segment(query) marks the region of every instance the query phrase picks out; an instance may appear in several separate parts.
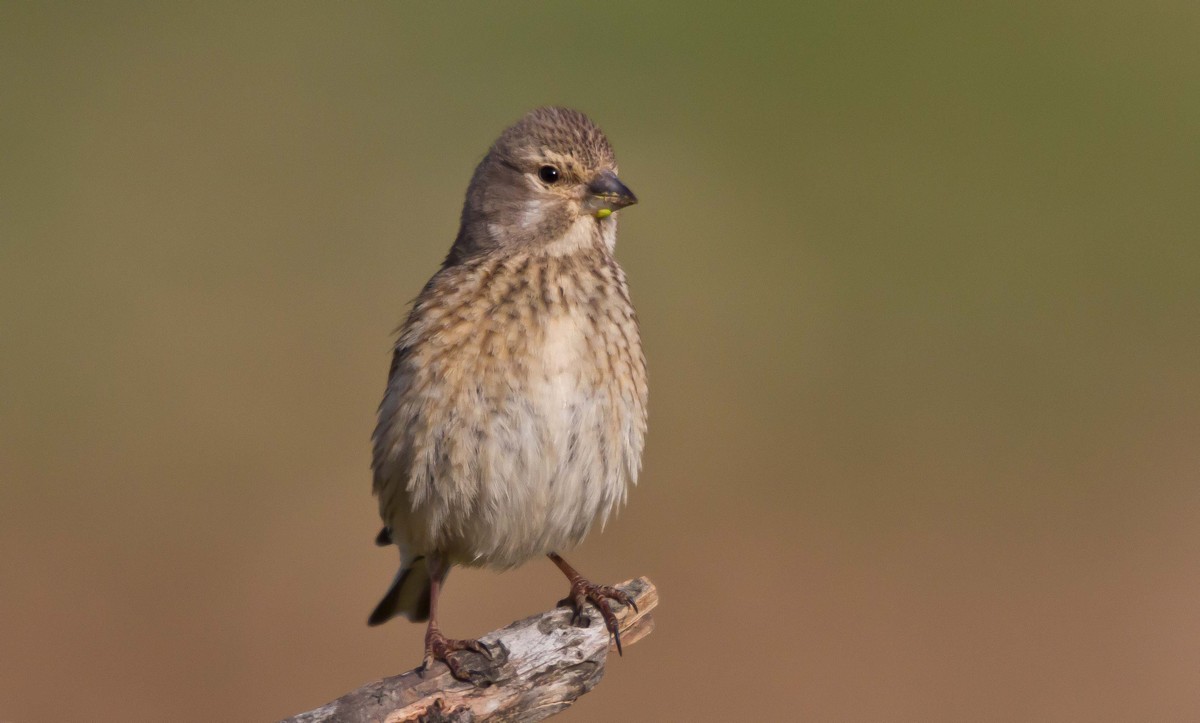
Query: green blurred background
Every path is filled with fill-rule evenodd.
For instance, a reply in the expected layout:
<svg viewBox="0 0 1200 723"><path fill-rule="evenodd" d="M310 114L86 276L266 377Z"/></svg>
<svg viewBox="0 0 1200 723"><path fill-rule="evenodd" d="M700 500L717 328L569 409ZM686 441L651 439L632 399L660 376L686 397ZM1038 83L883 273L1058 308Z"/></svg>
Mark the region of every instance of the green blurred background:
<svg viewBox="0 0 1200 723"><path fill-rule="evenodd" d="M624 514L567 559L599 581L649 574L662 590L657 626L562 720L1099 721L1194 719L1200 707L1200 10L1196 2L738 5L736 11L689 3L69 4L3 2L0 17L0 721L272 720L317 706L358 685L418 664L423 628L403 622L368 630L364 619L392 577L395 555L371 545L379 523L370 493L368 440L389 362L390 333L451 242L469 173L499 131L535 104L562 103L585 109L609 134L640 205L623 213L618 254L630 277L651 367L651 430L642 481ZM548 607L566 592L561 575L544 560L505 575L463 570L452 576L443 610L446 633L469 637Z"/></svg>

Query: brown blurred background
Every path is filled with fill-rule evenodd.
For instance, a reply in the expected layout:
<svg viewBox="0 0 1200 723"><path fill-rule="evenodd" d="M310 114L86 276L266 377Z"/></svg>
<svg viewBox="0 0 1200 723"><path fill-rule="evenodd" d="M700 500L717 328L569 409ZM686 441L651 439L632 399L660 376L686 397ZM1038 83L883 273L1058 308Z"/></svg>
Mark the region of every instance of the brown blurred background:
<svg viewBox="0 0 1200 723"><path fill-rule="evenodd" d="M502 128L534 105L562 102L588 111L608 133L641 204L623 214L619 255L630 277L651 364L651 432L642 480L623 515L567 558L599 581L649 574L662 590L657 631L612 665L604 682L561 720L1180 721L1200 718L1200 13L1195 2L739 5L736 14L687 3L309 4L6 4L0 12L0 721L268 721L314 707L354 687L419 663L422 626L400 623L368 630L364 619L394 574L395 555L371 545L379 523L369 488L369 436L389 361L390 332L450 244L470 171ZM561 575L544 560L508 574L456 571L444 602L446 632L469 637L546 608L566 592Z"/></svg>

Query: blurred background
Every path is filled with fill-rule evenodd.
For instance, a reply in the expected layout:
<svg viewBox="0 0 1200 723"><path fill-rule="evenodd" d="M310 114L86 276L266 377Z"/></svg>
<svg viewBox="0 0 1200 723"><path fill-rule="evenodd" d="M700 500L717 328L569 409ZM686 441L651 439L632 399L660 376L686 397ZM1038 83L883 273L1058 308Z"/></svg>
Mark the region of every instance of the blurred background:
<svg viewBox="0 0 1200 723"><path fill-rule="evenodd" d="M471 170L500 130L536 104L561 103L584 109L608 132L640 205L623 213L618 255L630 278L651 368L651 429L642 479L623 515L567 558L597 581L649 575L661 590L657 632L631 649L562 720L1193 721L1200 710L1200 150L1200 5L1151 3L739 3L736 13L690 3L282 4L3 3L0 16L0 721L278 720L420 663L423 627L400 622L369 630L364 620L394 575L395 553L372 546L379 523L369 484L369 437L389 363L390 333L450 245ZM443 602L445 632L467 638L550 607L567 589L548 561L509 574L457 570Z"/></svg>

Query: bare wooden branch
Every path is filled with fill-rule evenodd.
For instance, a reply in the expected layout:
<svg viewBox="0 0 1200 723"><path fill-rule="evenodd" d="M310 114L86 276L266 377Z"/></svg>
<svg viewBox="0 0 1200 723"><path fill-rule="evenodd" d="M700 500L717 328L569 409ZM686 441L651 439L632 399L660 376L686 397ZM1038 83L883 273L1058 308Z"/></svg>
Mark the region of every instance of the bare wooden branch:
<svg viewBox="0 0 1200 723"><path fill-rule="evenodd" d="M466 666L478 671L490 684L482 686L455 680L441 662L423 676L416 670L370 683L320 708L287 719L281 723L466 723L477 721L538 721L567 709L578 697L591 690L602 678L609 651L615 649L597 610L587 607L590 624L579 628L570 623L571 611L564 606L514 623L480 638L495 651L492 661L470 651L458 652ZM638 609L614 606L625 648L651 632L654 623L649 613L657 604L657 590L648 578L642 577L617 586L633 598Z"/></svg>

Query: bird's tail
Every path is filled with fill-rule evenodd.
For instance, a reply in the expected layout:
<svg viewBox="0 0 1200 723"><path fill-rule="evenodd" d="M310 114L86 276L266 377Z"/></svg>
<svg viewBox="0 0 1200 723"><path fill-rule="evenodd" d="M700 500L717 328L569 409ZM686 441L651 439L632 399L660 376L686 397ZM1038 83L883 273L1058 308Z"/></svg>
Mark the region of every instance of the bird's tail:
<svg viewBox="0 0 1200 723"><path fill-rule="evenodd" d="M402 565L388 591L372 613L367 624L373 626L379 625L398 615L403 615L413 622L422 622L429 619L430 611L431 580L426 557L417 557Z"/></svg>

